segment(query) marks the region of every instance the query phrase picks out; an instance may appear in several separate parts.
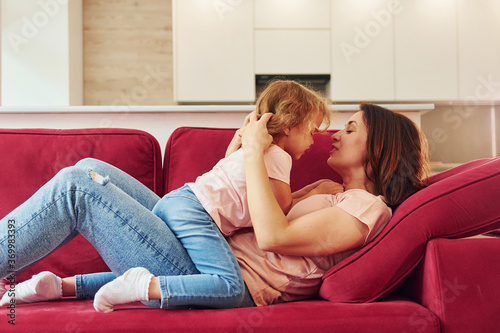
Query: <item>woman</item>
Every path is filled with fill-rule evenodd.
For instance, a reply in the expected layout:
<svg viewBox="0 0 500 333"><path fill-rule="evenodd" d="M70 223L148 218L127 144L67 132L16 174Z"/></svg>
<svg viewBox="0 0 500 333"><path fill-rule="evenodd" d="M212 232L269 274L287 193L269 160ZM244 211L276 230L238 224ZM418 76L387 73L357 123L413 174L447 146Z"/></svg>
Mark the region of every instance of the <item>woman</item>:
<svg viewBox="0 0 500 333"><path fill-rule="evenodd" d="M389 221L392 208L424 186L423 181L426 169L426 149L422 135L413 123L403 116L373 105L362 105L361 110L350 119L345 129L333 135L333 148L328 164L343 177L345 192L336 195L328 194L329 182L319 182L304 191L309 192L313 190L324 195L312 196L300 202L285 216L273 195L262 159L263 152L270 143L265 124L271 115L265 115L258 122L254 117L242 131L250 213L255 231L239 231L227 240L239 263L248 291L243 306L254 304L261 305L313 297L320 286L322 274L333 265L373 239ZM164 308L190 305L189 300L166 293L166 287L181 274L197 275L197 271L180 245L163 223L150 216L149 199L143 200L144 194L135 192L126 186L125 191L131 198L121 212L117 223L115 204L122 204L126 194L111 185L112 196L97 188L100 182L90 181L78 170L70 168L64 176L73 179L72 188L66 189L67 184L49 184L40 190L53 198L54 189L62 187L56 196L58 200L68 200L69 212L62 212L72 221L54 222L58 216L44 216L43 208L39 215L45 227L26 238L17 235L16 242L20 240L16 261L26 265L44 256L54 249L52 244L35 249L29 237L34 240L52 236L50 232L43 234L47 230L60 228L60 222L68 228L58 236L61 242L79 232L89 239L115 273L120 275L132 267L144 266L154 275L138 293L131 287L126 274L105 285L115 299L113 305L138 300L162 300L147 304ZM88 286L101 286L113 278L105 273L100 281L86 281L87 277L95 280L95 275L67 279L66 293L92 297L98 289L84 290ZM143 220L148 220L148 230L140 230L144 225L128 217L139 213ZM109 226L98 222L109 220L116 224L111 229L120 228L120 238L108 230ZM87 193L80 203L74 202L75 193L84 189ZM130 180L121 174L111 181L123 185ZM7 270L1 262L0 275L5 277ZM158 251L153 245L163 245ZM121 198L116 201L102 199ZM89 214L99 217L89 219ZM141 256L130 256L138 252ZM3 229L1 235L8 235ZM129 295L122 297L127 290Z"/></svg>
<svg viewBox="0 0 500 333"><path fill-rule="evenodd" d="M315 195L301 201L285 216L273 199L262 162L262 153L270 142L264 125L269 116L265 115L258 122L254 117L244 131L243 140L249 207L255 232L235 235L229 239L229 243L239 262L244 279L256 304L262 305L309 298L317 294L323 274L334 265L374 239L387 224L391 216L391 210L412 194L425 186L424 181L428 173L426 140L414 123L404 116L374 105L363 104L360 111L351 117L345 128L332 136L333 146L328 162L329 166L342 176L344 193Z"/></svg>

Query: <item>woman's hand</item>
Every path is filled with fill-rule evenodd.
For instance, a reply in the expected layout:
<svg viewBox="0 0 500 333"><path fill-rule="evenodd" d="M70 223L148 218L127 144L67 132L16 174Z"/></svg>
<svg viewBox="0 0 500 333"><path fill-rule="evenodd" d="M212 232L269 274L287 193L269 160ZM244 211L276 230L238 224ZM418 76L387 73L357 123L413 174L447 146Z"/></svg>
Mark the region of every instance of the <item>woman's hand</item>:
<svg viewBox="0 0 500 333"><path fill-rule="evenodd" d="M251 152L255 152L262 153L271 145L273 138L268 132L267 127L267 123L273 115L272 113L265 113L259 120L256 113L251 113L248 118L248 122L243 128L239 129L242 130L242 146L246 154Z"/></svg>
<svg viewBox="0 0 500 333"><path fill-rule="evenodd" d="M244 122L241 128L238 129L235 133L226 151L225 157L227 157L240 148L241 148L242 144L242 137L244 130L246 126L249 122L251 117L253 117L253 115L256 115L256 111L253 111L245 117Z"/></svg>

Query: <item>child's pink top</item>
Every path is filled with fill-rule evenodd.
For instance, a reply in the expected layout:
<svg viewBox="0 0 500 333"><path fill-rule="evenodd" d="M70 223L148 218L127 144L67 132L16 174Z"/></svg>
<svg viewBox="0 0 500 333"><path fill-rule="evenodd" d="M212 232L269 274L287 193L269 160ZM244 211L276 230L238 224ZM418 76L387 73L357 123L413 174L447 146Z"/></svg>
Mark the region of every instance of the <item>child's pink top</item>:
<svg viewBox="0 0 500 333"><path fill-rule="evenodd" d="M322 283L322 276L333 266L359 249L355 249L327 256L305 257L282 255L263 251L258 247L255 235L251 230L236 233L228 239L230 245L240 265L244 279L255 302L259 306L288 301L310 298L316 295ZM298 203L292 208L287 216L288 220L292 220L300 216L325 208L336 206L353 216L368 226L369 232L365 241L365 245L376 237L387 224L392 215L392 211L384 202L382 196L375 196L363 190L350 190L334 195L314 195Z"/></svg>
<svg viewBox="0 0 500 333"><path fill-rule="evenodd" d="M212 170L197 178L195 182L188 184L201 203L214 220L222 232L226 236L231 235L235 230L247 227L251 227L251 222L248 207L247 198L245 170L243 156L243 150L241 148L226 158L220 160ZM265 163L269 178L272 178L289 184L292 161L291 156L281 148L275 145L271 145L266 151L264 155Z"/></svg>

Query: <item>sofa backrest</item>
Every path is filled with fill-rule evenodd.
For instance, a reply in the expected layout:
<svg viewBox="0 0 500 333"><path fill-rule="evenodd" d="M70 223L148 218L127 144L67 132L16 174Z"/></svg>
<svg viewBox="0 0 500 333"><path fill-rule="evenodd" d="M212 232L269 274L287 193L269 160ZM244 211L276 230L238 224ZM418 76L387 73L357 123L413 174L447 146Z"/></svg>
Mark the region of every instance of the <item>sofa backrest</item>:
<svg viewBox="0 0 500 333"><path fill-rule="evenodd" d="M27 199L62 168L69 166L86 157L91 157L103 160L127 172L157 193L161 194L162 180L161 150L157 141L152 135L142 131L127 129L76 129L66 130L44 129L0 129L0 149L2 160L0 164L0 218L4 216ZM43 270L50 270L61 276L96 271L109 271L93 247L83 237L79 236L72 241L43 260ZM22 280L24 276L30 277L31 272L37 273L41 270L35 266L18 279ZM75 258L84 258L84 261L76 261Z"/></svg>
<svg viewBox="0 0 500 333"><path fill-rule="evenodd" d="M373 242L332 268L326 275L319 295L332 301L351 302L372 301L385 296L402 283L421 259L428 239L439 237L455 238L468 236L500 227L500 158L474 161L434 176L431 181L432 185L409 198L395 212L389 224ZM25 200L62 168L73 164L85 157L97 158L115 165L139 180L159 195L179 187L212 168L225 153L226 148L236 129L197 128L185 127L174 130L167 144L162 178L161 154L158 142L149 134L141 131L122 129L88 129L70 130L16 129L0 130L0 149L3 159L0 165L0 218ZM42 270L49 270L63 277L76 274L96 272L109 270L96 251L83 237L79 236L18 277L19 282ZM330 135L315 134L315 143L305 155L293 164L291 177L292 189L296 190L318 179L328 178L341 182L340 177L325 164L332 146Z"/></svg>
<svg viewBox="0 0 500 333"><path fill-rule="evenodd" d="M359 251L330 269L325 275L319 296L335 302L363 302L377 300L387 295L401 285L422 258L428 239L441 237L456 238L469 236L500 227L500 215L497 208L500 204L500 158L472 161L461 166L434 176L430 180L430 186L409 198L396 209L393 217L387 226L376 239ZM219 159L223 157L227 146L234 134L235 129L200 128L186 127L174 130L167 144L164 165L164 191L168 192L181 186L186 182L194 181L196 177L211 169ZM293 164L291 178L292 190L296 190L319 179L326 178L341 181L340 177L327 166L326 162L332 147L331 134L335 131L331 131L327 135L315 134L315 143L305 155Z"/></svg>
<svg viewBox="0 0 500 333"><path fill-rule="evenodd" d="M364 248L330 269L325 276L320 292L320 297L337 302L362 302L375 300L387 295L395 289L406 279L422 257L428 238L441 237L457 238L480 233L500 226L500 217L496 209L500 204L500 159L473 161L432 177L430 181L431 185L408 199L395 210L393 218L379 236ZM194 181L196 177L210 170L225 153L226 148L236 129L226 129L183 127L174 131L170 137L166 147L164 166L164 191L168 192L181 186L186 182ZM316 134L315 143L301 159L293 162L291 178L292 189L296 190L319 179L326 178L341 181L340 177L327 166L326 162L332 148L331 131L326 135ZM493 186L492 193L496 198L495 204L479 205L489 196L488 189ZM467 196L468 190L475 194L474 201Z"/></svg>
<svg viewBox="0 0 500 333"><path fill-rule="evenodd" d="M197 177L210 170L225 154L226 149L234 134L236 129L190 127L182 127L175 130L171 135L166 146L164 165L164 192L166 193L181 186L185 183L194 181ZM331 169L326 163L332 147L332 141L330 137L335 131L329 131L325 134L317 133L314 137L314 145L305 153L301 159L293 161L291 180L292 191L297 190L308 184L320 179L327 178L341 183L341 177Z"/></svg>

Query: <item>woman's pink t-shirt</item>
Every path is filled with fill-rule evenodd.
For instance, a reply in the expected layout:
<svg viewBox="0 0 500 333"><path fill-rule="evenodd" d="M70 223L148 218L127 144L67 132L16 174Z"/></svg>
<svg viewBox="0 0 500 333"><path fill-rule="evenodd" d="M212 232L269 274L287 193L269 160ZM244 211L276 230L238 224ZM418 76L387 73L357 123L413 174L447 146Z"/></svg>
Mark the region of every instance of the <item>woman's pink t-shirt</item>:
<svg viewBox="0 0 500 333"><path fill-rule="evenodd" d="M252 231L241 230L230 237L228 241L240 265L244 279L255 302L259 306L283 302L310 298L316 295L322 283L322 276L333 266L359 249L355 249L327 256L307 257L291 256L262 251L258 246L255 235ZM336 206L353 216L368 226L369 232L365 241L365 245L376 237L387 224L392 215L392 211L384 202L382 196L375 196L363 190L349 190L335 195L314 195L298 203L292 208L287 216L288 220L292 220L300 216L322 209Z"/></svg>
<svg viewBox="0 0 500 333"><path fill-rule="evenodd" d="M222 159L216 164L212 170L197 178L194 183L188 183L200 202L213 219L225 236L233 234L235 230L252 226L248 208L246 182L245 170L243 156L243 150L239 149L226 158ZM290 184L290 173L292 165L292 160L290 155L281 148L275 145L271 145L266 151L264 155L264 160L269 178L275 179Z"/></svg>

